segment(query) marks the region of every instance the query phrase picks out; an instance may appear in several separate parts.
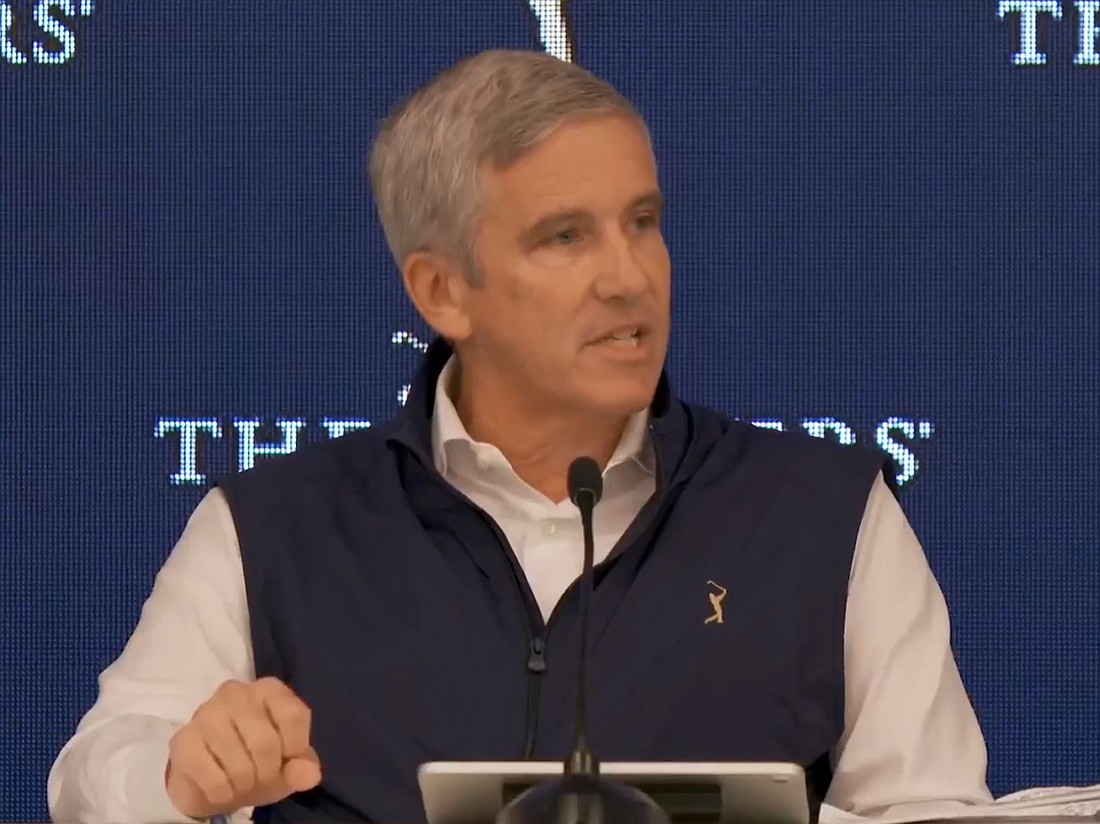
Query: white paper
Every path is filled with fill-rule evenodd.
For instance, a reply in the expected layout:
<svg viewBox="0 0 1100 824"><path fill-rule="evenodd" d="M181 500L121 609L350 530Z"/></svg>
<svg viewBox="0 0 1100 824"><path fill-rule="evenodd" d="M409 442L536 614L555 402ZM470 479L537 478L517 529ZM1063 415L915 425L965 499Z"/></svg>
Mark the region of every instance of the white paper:
<svg viewBox="0 0 1100 824"><path fill-rule="evenodd" d="M864 824L869 821L878 824L922 824L929 822L970 820L987 821L1011 821L1015 824L1023 824L1026 820L1068 816L1100 819L1100 784L1087 787L1051 787L1026 789L998 798L991 804L978 806L923 804L907 805L883 816L861 817L827 805L822 806L819 820L821 824Z"/></svg>

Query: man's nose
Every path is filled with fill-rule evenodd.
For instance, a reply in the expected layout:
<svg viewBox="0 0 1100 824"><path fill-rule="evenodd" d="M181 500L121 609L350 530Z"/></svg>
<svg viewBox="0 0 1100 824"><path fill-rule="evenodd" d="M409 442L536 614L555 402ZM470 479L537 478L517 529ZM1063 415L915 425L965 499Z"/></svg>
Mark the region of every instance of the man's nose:
<svg viewBox="0 0 1100 824"><path fill-rule="evenodd" d="M595 288L597 296L602 300L629 299L636 298L647 290L649 282L645 268L629 238L619 229L606 234L600 250Z"/></svg>

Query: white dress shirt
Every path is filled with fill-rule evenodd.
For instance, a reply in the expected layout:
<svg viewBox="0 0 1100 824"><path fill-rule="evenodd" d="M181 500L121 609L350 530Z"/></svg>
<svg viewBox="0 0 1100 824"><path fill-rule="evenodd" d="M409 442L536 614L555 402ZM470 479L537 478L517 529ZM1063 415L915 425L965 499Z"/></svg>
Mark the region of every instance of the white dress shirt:
<svg viewBox="0 0 1100 824"><path fill-rule="evenodd" d="M903 805L918 804L930 814L965 803L988 803L986 745L952 655L947 607L921 548L893 494L880 477L871 490L858 536L850 578L845 629L845 731L833 756L834 777L825 803L856 814L875 815ZM99 696L57 758L48 779L48 803L53 820L72 822L190 822L168 800L164 782L169 740L224 680L255 680L243 573L236 530L224 495L216 489L202 499L158 575L134 631L120 656L99 677ZM571 501L553 502L520 480L497 447L471 440L447 392L454 361L440 374L432 430L434 461L445 477L497 521L522 565L544 616L548 615L582 568L580 519ZM604 475L605 490L594 526L596 562L604 558L655 489L654 465L644 412L631 419Z"/></svg>

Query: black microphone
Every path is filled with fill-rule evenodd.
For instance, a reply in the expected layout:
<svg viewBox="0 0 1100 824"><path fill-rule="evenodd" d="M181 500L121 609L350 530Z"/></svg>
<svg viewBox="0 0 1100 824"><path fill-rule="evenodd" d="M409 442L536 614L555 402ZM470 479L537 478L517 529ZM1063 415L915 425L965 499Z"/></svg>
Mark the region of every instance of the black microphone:
<svg viewBox="0 0 1100 824"><path fill-rule="evenodd" d="M579 612L580 646L578 653L574 750L564 764L564 777L541 783L525 791L502 809L495 824L669 824L669 818L651 798L638 790L599 776L599 761L588 747L587 688L587 658L590 639L589 624L594 577L593 513L603 491L602 474L598 464L591 457L583 456L573 460L568 470L567 484L570 500L580 509L584 544L584 558L581 577Z"/></svg>

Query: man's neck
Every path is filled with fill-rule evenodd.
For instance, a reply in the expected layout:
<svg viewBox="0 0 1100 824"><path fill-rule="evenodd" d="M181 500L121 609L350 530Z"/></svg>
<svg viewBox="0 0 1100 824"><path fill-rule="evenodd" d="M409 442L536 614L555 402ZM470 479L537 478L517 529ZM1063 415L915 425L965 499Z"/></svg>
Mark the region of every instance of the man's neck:
<svg viewBox="0 0 1100 824"><path fill-rule="evenodd" d="M471 439L496 445L522 480L551 500L557 502L568 498L567 475L570 464L579 456L588 455L602 468L607 465L622 437L628 417L596 418L550 411L499 387L480 387L477 393L468 390L470 382L456 375L456 381L448 390L457 412Z"/></svg>

